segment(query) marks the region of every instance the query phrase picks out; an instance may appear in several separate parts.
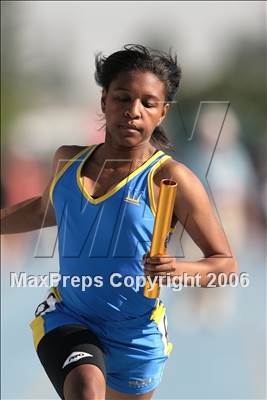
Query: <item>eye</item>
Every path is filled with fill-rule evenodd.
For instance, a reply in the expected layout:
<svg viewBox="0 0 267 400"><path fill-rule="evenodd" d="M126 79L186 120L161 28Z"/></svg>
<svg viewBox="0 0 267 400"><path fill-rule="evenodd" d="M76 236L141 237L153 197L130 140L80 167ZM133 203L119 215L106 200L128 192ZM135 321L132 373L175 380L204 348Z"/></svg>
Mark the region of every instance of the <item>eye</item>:
<svg viewBox="0 0 267 400"><path fill-rule="evenodd" d="M156 102L148 101L144 101L143 103L144 107L148 108L152 108L157 106L157 103Z"/></svg>
<svg viewBox="0 0 267 400"><path fill-rule="evenodd" d="M129 97L125 96L114 96L114 99L120 102L125 102L129 101Z"/></svg>
<svg viewBox="0 0 267 400"><path fill-rule="evenodd" d="M146 102L143 103L146 108L150 108L155 107L158 105L156 103Z"/></svg>

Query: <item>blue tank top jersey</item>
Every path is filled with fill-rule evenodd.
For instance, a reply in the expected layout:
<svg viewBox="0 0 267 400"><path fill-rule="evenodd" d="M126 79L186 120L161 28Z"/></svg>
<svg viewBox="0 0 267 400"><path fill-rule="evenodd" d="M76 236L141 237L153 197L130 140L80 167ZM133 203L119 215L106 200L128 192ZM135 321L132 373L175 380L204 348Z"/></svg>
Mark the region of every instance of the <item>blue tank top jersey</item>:
<svg viewBox="0 0 267 400"><path fill-rule="evenodd" d="M55 177L50 188L50 198L54 208L58 227L58 244L61 280L58 285L59 292L64 303L79 314L102 320L117 321L139 317L151 311L158 300L146 298L143 293L143 287L138 287L138 277L144 276L142 262L143 255L149 251L152 237L155 215L155 204L152 187L153 174L160 165L171 157L159 150L143 164L132 172L104 195L94 199L85 189L81 175L82 167L99 145L91 145L80 152L66 164Z"/></svg>

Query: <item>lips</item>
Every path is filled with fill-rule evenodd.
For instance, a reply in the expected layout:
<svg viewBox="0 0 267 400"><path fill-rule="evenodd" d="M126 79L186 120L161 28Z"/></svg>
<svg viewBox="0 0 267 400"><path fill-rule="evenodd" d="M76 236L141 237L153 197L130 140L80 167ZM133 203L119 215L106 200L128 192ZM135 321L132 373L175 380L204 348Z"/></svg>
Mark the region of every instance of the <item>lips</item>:
<svg viewBox="0 0 267 400"><path fill-rule="evenodd" d="M127 124L123 124L119 125L119 127L125 129L129 130L133 130L140 131L140 130L136 125L132 124L131 125Z"/></svg>

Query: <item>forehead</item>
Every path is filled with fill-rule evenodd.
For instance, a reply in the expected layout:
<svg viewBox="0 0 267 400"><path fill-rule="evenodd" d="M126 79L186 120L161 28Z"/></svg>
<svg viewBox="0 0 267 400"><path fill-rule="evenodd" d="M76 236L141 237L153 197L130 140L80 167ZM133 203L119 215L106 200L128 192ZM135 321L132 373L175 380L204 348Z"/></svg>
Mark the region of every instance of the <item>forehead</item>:
<svg viewBox="0 0 267 400"><path fill-rule="evenodd" d="M165 86L163 82L154 74L152 72L136 70L128 71L119 73L119 75L111 82L110 87L111 90L119 90L134 91L138 91L138 93L142 92L143 94L155 96L165 97Z"/></svg>

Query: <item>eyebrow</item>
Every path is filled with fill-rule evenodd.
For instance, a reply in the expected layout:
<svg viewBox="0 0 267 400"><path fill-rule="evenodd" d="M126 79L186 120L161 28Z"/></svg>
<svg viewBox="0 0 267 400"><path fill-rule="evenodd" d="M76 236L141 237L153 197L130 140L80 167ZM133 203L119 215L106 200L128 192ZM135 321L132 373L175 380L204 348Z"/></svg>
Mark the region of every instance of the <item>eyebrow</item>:
<svg viewBox="0 0 267 400"><path fill-rule="evenodd" d="M150 94L146 94L143 96L148 97L155 100L160 101L160 100L157 96ZM129 90L125 88L118 87L113 89L115 90L113 91L124 91L128 92Z"/></svg>

